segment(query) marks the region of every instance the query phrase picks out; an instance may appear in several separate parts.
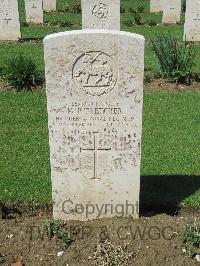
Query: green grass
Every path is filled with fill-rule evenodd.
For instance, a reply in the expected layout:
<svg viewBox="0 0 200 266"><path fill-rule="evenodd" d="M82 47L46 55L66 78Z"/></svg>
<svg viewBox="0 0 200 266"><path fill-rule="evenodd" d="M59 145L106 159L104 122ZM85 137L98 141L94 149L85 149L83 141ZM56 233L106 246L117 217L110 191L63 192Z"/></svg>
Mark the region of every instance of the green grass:
<svg viewBox="0 0 200 266"><path fill-rule="evenodd" d="M177 26L172 25L170 26L164 26L160 24L162 20L162 13L158 14L150 14L149 0L121 0L121 5L125 8L126 12L121 15L121 22L122 20L121 26L122 30L139 33L144 35L146 39L150 39L156 34L166 29L171 30L169 31L181 41L183 37L183 26L184 16L182 13L181 25ZM28 27L22 27L22 39L26 40L29 39L43 39L47 35L54 32L70 30L77 29L81 29L81 14L74 14L62 12L63 7L66 2L70 5L81 1L75 0L57 0L57 11L53 13L45 13L44 16L45 28L42 24L37 26L31 25ZM142 18L142 22L145 25L139 26L125 27L122 22L128 19L133 20L133 15L129 13L129 8L133 8L136 10L141 4L145 8L143 13L141 14ZM71 21L74 25L70 28L65 27L59 28L56 25L52 27L52 22L63 22L65 21ZM25 21L25 17L24 0L19 0L20 21ZM152 20L161 25L149 27L148 22Z"/></svg>
<svg viewBox="0 0 200 266"><path fill-rule="evenodd" d="M1 44L0 47L0 67L1 69L4 65L4 62L6 58L12 55L22 53L22 54L31 55L36 62L39 70L44 72L44 62L43 45L41 44L21 44L23 45L15 44L6 44L8 45Z"/></svg>
<svg viewBox="0 0 200 266"><path fill-rule="evenodd" d="M0 44L0 67L1 69L4 65L4 59L14 54L18 54L20 53L29 55L31 54L37 63L38 69L44 73L44 59L43 48L43 44L39 43L40 44L31 44L27 43L29 44L10 44L4 45L6 44ZM145 52L145 68L149 73L154 74L158 72L158 69L155 56L150 45L146 45ZM200 46L195 44L194 48L196 53L195 59L194 72L200 73L200 63L199 65L200 59Z"/></svg>
<svg viewBox="0 0 200 266"><path fill-rule="evenodd" d="M57 11L52 13L45 13L44 16L45 25L31 25L27 27L22 27L22 40L29 40L40 39L40 44L29 43L25 45L23 44L0 44L0 68L3 67L4 58L13 55L13 53L25 53L32 54L35 59L39 69L44 72L43 48L42 41L45 36L49 34L69 30L74 30L81 29L81 14L74 14L61 12L64 4L67 3L71 5L79 0L57 0ZM121 0L121 5L126 8L126 13L121 14L121 26L122 30L136 33L144 35L147 41L151 40L157 35L165 31L170 31L171 35L174 36L180 40L182 40L183 36L183 22L181 25L177 25L165 26L161 24L162 17L162 13L156 14L149 14L149 0ZM140 26L136 25L130 27L124 26L123 21L129 19L133 19L133 15L129 13L129 7L136 9L139 5L143 5L145 9L142 15L142 22L146 24ZM158 71L154 54L148 42L147 43L145 53L145 68L150 74L154 75ZM200 72L200 46L198 43L195 47L196 54L195 59L196 64L194 67L194 72ZM21 21L25 21L24 0L19 0L19 5L20 15ZM57 25L52 26L52 24L56 22L58 24L65 21L70 21L75 24L71 27L61 27ZM158 23L160 23L156 26L148 27L148 21L152 19ZM184 17L182 13L182 22L184 21Z"/></svg>
<svg viewBox="0 0 200 266"><path fill-rule="evenodd" d="M144 116L142 152L141 206L176 206L181 204L185 206L200 206L200 130L200 109L200 93L152 93L144 96ZM46 101L44 93L0 93L0 203L51 203L51 190L49 154L47 122ZM31 25L27 27L22 27L22 40L40 39L39 43L28 43L0 44L0 68L4 66L3 60L10 55L21 53L31 54L36 61L39 69L44 72L43 48L42 40L46 35L56 32L81 28L81 15L61 12L64 3L73 4L77 0L57 0L57 12L44 14L45 25ZM171 34L182 41L184 16L182 14L182 23L178 25L165 26L161 25L162 14L149 14L149 0L121 0L127 12L121 15L121 26L122 30L133 32L144 35L147 40L168 29ZM130 7L135 9L141 4L146 8L142 16L143 25L127 27L122 22L129 19L133 20L133 16L129 12ZM157 72L156 60L148 41L145 50L145 68L152 74ZM195 45L196 53L194 71L200 73L200 45ZM25 21L24 2L19 0L20 17L21 21ZM71 21L74 25L70 28L53 25L65 21ZM152 19L159 25L151 27L147 24Z"/></svg>
<svg viewBox="0 0 200 266"><path fill-rule="evenodd" d="M200 206L200 137L200 111L198 106L200 102L200 93L157 93L153 94L146 94L144 100L143 134L142 153L142 175L148 177L143 180L141 193L142 197L142 202L144 206L158 206L165 207L181 205L186 206Z"/></svg>
<svg viewBox="0 0 200 266"><path fill-rule="evenodd" d="M152 49L151 45L146 45L145 50L145 70L151 73L151 74L155 74L159 72L159 70L157 62L156 57ZM199 61L200 63L200 46L198 45L193 45L195 53L194 64L193 69L192 69L194 73L200 73L200 66Z"/></svg>
<svg viewBox="0 0 200 266"><path fill-rule="evenodd" d="M22 27L22 40L40 40L40 43L36 44L35 43L21 44L0 44L0 68L3 67L5 57L11 56L14 53L19 53L32 54L35 59L39 69L44 72L43 48L42 41L45 36L52 33L60 32L70 30L74 30L81 29L81 14L73 14L69 13L61 12L64 4L67 3L71 5L79 0L57 0L57 11L52 13L45 13L44 16L45 25L31 25L27 27ZM157 35L165 31L170 31L171 35L176 37L177 39L182 40L183 36L183 24L177 25L165 26L161 24L162 17L162 13L156 14L149 14L149 0L121 0L121 5L126 8L126 13L121 14L121 26L122 30L140 34L144 35L147 41L151 40ZM133 15L129 13L129 7L136 9L140 5L144 6L144 13L142 13L142 22L145 24L140 26L136 25L129 27L125 26L122 22L128 19L133 19ZM158 71L154 54L148 41L147 43L145 53L145 69L152 75L158 72ZM195 48L196 53L195 60L194 72L200 73L200 45L196 43ZM19 5L20 15L21 21L25 21L24 0L19 0ZM69 21L73 22L73 27L59 27L59 22ZM150 27L148 23L151 19L160 24ZM55 21L58 25L52 26ZM182 22L184 21L184 17L182 13Z"/></svg>
<svg viewBox="0 0 200 266"><path fill-rule="evenodd" d="M200 100L200 93L154 93L154 94L145 94L144 117L144 128L143 151L143 165L142 169L143 175L199 175L200 173L200 124L200 112L199 108Z"/></svg>
<svg viewBox="0 0 200 266"><path fill-rule="evenodd" d="M200 206L200 137L200 113L199 109L200 101L200 93L147 93L144 98L144 117L142 149L142 179L141 202L154 206L162 204L192 206ZM51 203L51 191L48 138L46 100L44 93L0 93L0 145L1 149L0 154L0 202L21 203Z"/></svg>
<svg viewBox="0 0 200 266"><path fill-rule="evenodd" d="M1 149L0 156L0 202L38 202L42 203L49 202L51 197L50 186L49 154L48 143L47 118L45 95L41 93L0 93L0 111L1 115L0 122L0 145Z"/></svg>

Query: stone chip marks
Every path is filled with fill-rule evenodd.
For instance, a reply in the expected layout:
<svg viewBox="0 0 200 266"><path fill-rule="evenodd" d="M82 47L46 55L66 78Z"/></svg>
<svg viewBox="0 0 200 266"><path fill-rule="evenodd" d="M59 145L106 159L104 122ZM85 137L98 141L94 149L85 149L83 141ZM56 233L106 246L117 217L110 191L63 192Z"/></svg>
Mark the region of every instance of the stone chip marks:
<svg viewBox="0 0 200 266"><path fill-rule="evenodd" d="M82 28L85 29L103 29L120 30L120 0L83 0L81 1L82 5Z"/></svg>
<svg viewBox="0 0 200 266"><path fill-rule="evenodd" d="M18 6L18 1L16 0L0 0L0 40L17 40L21 38L20 25L19 15Z"/></svg>
<svg viewBox="0 0 200 266"><path fill-rule="evenodd" d="M139 203L141 142L143 89L144 61L144 36L125 32L105 30L85 30L60 33L47 36L44 41L48 118L53 198L54 205L53 212L54 219L71 220L84 220L117 216L120 210L123 216L132 216L137 219L139 214L137 207ZM91 208L88 214L88 204ZM102 208L101 214L98 212ZM107 204L108 208L104 208Z"/></svg>

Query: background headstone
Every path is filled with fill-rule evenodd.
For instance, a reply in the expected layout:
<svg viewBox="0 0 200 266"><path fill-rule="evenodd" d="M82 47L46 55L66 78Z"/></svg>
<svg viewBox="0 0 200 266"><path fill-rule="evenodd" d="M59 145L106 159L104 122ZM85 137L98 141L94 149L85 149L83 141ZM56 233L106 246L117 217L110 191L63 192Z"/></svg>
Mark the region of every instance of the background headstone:
<svg viewBox="0 0 200 266"><path fill-rule="evenodd" d="M20 25L19 15L18 6L18 1L16 0L0 0L0 40L19 40L17 39L21 38Z"/></svg>
<svg viewBox="0 0 200 266"><path fill-rule="evenodd" d="M43 4L42 0L25 0L26 19L26 21L29 23L34 23L38 24L43 23Z"/></svg>
<svg viewBox="0 0 200 266"><path fill-rule="evenodd" d="M117 212L121 210L122 206L117 210L119 204L124 205L124 216L131 215L138 219L138 211L140 183L140 163L142 120L144 59L144 40L143 36L129 33L103 30L82 30L55 34L46 37L44 41L46 74L47 97L52 179L54 210L54 219L73 220L83 220L116 216ZM114 212L104 210L100 217L96 207L101 208L105 204L112 204ZM88 203L95 208L93 213L87 217L85 209ZM83 205L84 211L76 210L76 204ZM135 207L134 211L129 204Z"/></svg>
<svg viewBox="0 0 200 266"><path fill-rule="evenodd" d="M56 0L43 0L43 10L47 12L55 11L56 9Z"/></svg>
<svg viewBox="0 0 200 266"><path fill-rule="evenodd" d="M184 40L189 41L200 41L200 0L187 0L186 5L185 23L184 26Z"/></svg>
<svg viewBox="0 0 200 266"><path fill-rule="evenodd" d="M82 28L85 29L107 29L120 30L120 0L105 0L101 1L97 0L82 0Z"/></svg>
<svg viewBox="0 0 200 266"><path fill-rule="evenodd" d="M181 8L181 0L163 0L163 14L162 23L165 24L177 24L175 23L180 22Z"/></svg>
<svg viewBox="0 0 200 266"><path fill-rule="evenodd" d="M150 0L150 12L153 13L162 12L163 8L162 7L162 1L164 0Z"/></svg>

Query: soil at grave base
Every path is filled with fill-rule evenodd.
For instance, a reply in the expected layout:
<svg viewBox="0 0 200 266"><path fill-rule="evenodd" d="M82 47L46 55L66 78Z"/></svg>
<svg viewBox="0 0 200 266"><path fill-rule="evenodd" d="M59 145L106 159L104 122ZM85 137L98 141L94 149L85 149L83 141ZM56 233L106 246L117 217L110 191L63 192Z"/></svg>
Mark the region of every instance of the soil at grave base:
<svg viewBox="0 0 200 266"><path fill-rule="evenodd" d="M167 92L171 93L176 92L181 92L181 93L185 92L200 91L200 83L196 82L195 82L190 85L186 85L173 83L166 80L160 79L152 79L151 82L144 85L144 92Z"/></svg>
<svg viewBox="0 0 200 266"><path fill-rule="evenodd" d="M159 214L147 213L137 220L129 218L124 219L120 218L105 219L83 222L66 222L64 226L65 230L73 232L73 241L66 250L60 248L56 239L49 240L44 229L44 222L51 218L51 213L37 212L37 214L24 216L19 215L0 220L0 253L4 261L2 265L10 265L14 262L19 261L24 265L31 266L39 265L58 266L66 265L73 266L95 265L91 258L96 250L100 238L103 242L103 239L108 238L113 244L122 246L127 245L127 250L133 252L133 256L130 260L129 265L182 265L198 265L196 260L185 256L180 238L181 233L185 225L196 218L199 222L200 216L200 211L195 212L184 212L180 213L176 216L172 216L165 214ZM64 251L63 256L58 256L58 252ZM140 228L141 235L138 233Z"/></svg>

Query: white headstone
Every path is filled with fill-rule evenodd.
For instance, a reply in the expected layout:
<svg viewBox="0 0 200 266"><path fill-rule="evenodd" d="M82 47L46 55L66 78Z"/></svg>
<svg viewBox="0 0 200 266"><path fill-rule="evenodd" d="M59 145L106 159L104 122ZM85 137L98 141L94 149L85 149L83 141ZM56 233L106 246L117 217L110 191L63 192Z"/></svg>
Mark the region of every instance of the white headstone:
<svg viewBox="0 0 200 266"><path fill-rule="evenodd" d="M184 40L189 41L200 41L200 0L187 0L186 5L185 23L184 28Z"/></svg>
<svg viewBox="0 0 200 266"><path fill-rule="evenodd" d="M33 23L38 24L43 23L43 4L42 0L25 0L26 19L26 21L29 23Z"/></svg>
<svg viewBox="0 0 200 266"><path fill-rule="evenodd" d="M16 0L0 0L0 40L17 40L20 38L21 38L20 28L20 24L18 6L18 1Z"/></svg>
<svg viewBox="0 0 200 266"><path fill-rule="evenodd" d="M55 34L46 37L44 41L48 113L52 181L54 206L53 211L54 219L71 220L84 220L117 216L123 212L123 216L132 216L138 219L138 211L140 184L140 166L143 92L144 56L144 36L119 31L97 30L82 30Z"/></svg>
<svg viewBox="0 0 200 266"><path fill-rule="evenodd" d="M120 0L101 0L103 1L97 0L82 0L82 28L85 29L105 29L120 30Z"/></svg>
<svg viewBox="0 0 200 266"><path fill-rule="evenodd" d="M163 8L162 10L162 1L164 0L150 0L150 11L151 13L155 13L162 12Z"/></svg>
<svg viewBox="0 0 200 266"><path fill-rule="evenodd" d="M55 11L56 9L56 0L43 0L43 10L47 12Z"/></svg>
<svg viewBox="0 0 200 266"><path fill-rule="evenodd" d="M165 24L175 24L179 22L180 22L181 8L181 0L163 0L163 14L162 23Z"/></svg>

